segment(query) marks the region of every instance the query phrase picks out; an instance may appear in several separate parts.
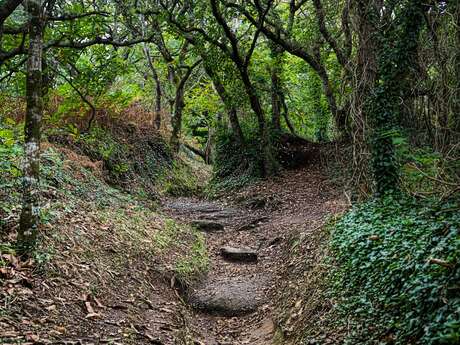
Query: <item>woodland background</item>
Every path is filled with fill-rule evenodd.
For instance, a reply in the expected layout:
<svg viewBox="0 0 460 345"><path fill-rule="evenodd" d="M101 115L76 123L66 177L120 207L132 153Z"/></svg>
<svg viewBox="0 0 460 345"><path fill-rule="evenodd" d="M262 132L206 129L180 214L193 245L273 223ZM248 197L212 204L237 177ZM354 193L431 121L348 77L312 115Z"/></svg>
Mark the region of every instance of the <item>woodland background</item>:
<svg viewBox="0 0 460 345"><path fill-rule="evenodd" d="M344 313L356 313L359 323L350 339L385 338L388 343L456 343L460 336L459 310L460 250L458 204L460 173L460 5L459 1L362 0L213 0L155 1L133 0L3 0L0 4L0 99L1 214L2 254L48 261L42 251L41 226L55 222L56 210L48 202L73 183L71 198L89 198L91 177L151 202L165 195L217 197L311 161L332 178L354 209L332 224L327 242L337 269L331 279ZM70 156L83 171L80 183L65 174L65 162ZM365 322L381 325L381 331L366 335ZM11 267L10 256L0 262L0 267ZM361 246L355 241L368 238Z"/></svg>

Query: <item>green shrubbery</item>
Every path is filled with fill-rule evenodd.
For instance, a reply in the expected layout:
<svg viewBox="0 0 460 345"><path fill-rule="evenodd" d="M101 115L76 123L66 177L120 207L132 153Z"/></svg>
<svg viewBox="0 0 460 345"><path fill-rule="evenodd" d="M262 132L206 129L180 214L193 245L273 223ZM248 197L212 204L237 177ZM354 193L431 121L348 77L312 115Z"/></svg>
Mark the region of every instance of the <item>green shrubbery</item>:
<svg viewBox="0 0 460 345"><path fill-rule="evenodd" d="M241 187L245 185L256 178L261 177L262 165L261 156L258 151L259 144L255 134L250 138L246 138L246 150L243 150L238 144L231 129L221 128L216 132L216 142L213 165L214 171L213 179L209 187L210 191L223 191ZM256 133L255 129L252 133Z"/></svg>
<svg viewBox="0 0 460 345"><path fill-rule="evenodd" d="M20 200L21 194L20 195L21 179L18 177L22 176L21 163L21 158L23 154L23 148L21 144L22 132L22 126L18 125L13 121L8 119L4 120L0 119L0 234L2 229L6 224L6 219L9 219L12 212L19 207L17 200Z"/></svg>
<svg viewBox="0 0 460 345"><path fill-rule="evenodd" d="M382 343L409 344L458 344L460 340L460 222L459 202L455 201L418 200L410 197L390 196L383 199L375 199L359 205L342 218L336 225L332 234L332 249L337 265L333 278L334 285L333 290L341 313L353 316L348 319L350 330L348 337L348 344L371 344Z"/></svg>

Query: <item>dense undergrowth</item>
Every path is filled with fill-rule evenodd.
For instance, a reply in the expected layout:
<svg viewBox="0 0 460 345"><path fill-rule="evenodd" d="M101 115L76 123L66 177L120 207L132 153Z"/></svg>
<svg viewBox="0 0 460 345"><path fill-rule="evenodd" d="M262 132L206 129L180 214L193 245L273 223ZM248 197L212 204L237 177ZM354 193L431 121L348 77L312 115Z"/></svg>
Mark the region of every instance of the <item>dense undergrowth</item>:
<svg viewBox="0 0 460 345"><path fill-rule="evenodd" d="M107 182L128 191L135 190L155 198L160 194L185 195L193 195L199 193L202 184L198 181L197 169L194 169L193 164L182 157L173 157L169 147L161 136L152 129L141 129L133 124L123 124L117 122L115 126L105 127L95 126L87 133L76 136L62 135L48 136L52 142L62 143L66 146L89 157L93 161L102 163L103 176Z"/></svg>
<svg viewBox="0 0 460 345"><path fill-rule="evenodd" d="M75 343L89 343L88 335L104 341L118 336L123 344L145 343L145 336L135 327L148 319L145 304L151 307L156 303L170 306L165 312L155 311L158 318L172 324L182 317L185 308L171 287L171 281L185 285L203 274L208 269L208 255L203 235L189 226L173 221L159 211L156 199L148 196L141 185L132 184L133 189L128 194L126 186L116 186L103 167L105 163L94 161L67 146L45 142L42 147L41 166L41 223L39 227L39 242L28 261L20 260L15 251L17 222L21 206L21 191L19 163L21 154L20 143L13 140L10 146L2 145L2 174L0 180L0 307L1 328L0 343L39 343L61 343L62 338L75 339ZM154 336L186 338L186 330L164 331L157 329ZM159 179L158 193L165 191Z"/></svg>
<svg viewBox="0 0 460 345"><path fill-rule="evenodd" d="M399 196L372 200L358 205L337 222L332 233L331 242L335 271L331 278L333 286L333 297L337 302L337 311L342 318L348 322L346 344L458 344L460 340L460 215L458 201L426 200Z"/></svg>
<svg viewBox="0 0 460 345"><path fill-rule="evenodd" d="M215 149L213 157L213 177L206 189L207 196L215 196L227 192L240 189L263 178L263 165L262 156L260 152L261 143L260 139L257 135L257 129L245 123L243 128L245 136L244 148L239 144L232 131L225 128L221 128L217 131L215 141ZM275 131L271 131L272 152L274 161L272 163L278 174L284 169L297 168L304 165L316 162L319 156L319 145L316 143L302 137L283 131L279 133Z"/></svg>
<svg viewBox="0 0 460 345"><path fill-rule="evenodd" d="M257 141L252 142L248 149L242 150L239 146L232 132L221 128L217 131L213 167L214 172L213 177L207 189L208 196L214 196L220 193L240 188L256 180L261 177L261 160L257 148Z"/></svg>
<svg viewBox="0 0 460 345"><path fill-rule="evenodd" d="M180 280L188 281L207 268L207 255L203 237L197 232L183 225L179 225L159 213L157 203L159 197L164 194L187 195L198 193L200 189L198 169L184 158L173 159L165 142L155 133L143 134L137 128L117 127L112 129L95 126L89 133L76 135L50 133L42 144L41 167L41 243L34 254L35 261L46 263L55 255L59 256L59 247L66 244L62 233L62 220L70 218L81 219L85 213L90 213L95 224L88 224L92 234L105 231L110 227L112 234L107 240L116 242L120 250L153 259L164 257L171 272ZM2 141L0 147L1 168L0 185L0 253L14 252L15 235L22 199L21 175L22 143L21 127L12 121L2 127ZM88 251L96 251L97 244L87 242ZM85 232L78 234L67 234L71 237L91 237Z"/></svg>

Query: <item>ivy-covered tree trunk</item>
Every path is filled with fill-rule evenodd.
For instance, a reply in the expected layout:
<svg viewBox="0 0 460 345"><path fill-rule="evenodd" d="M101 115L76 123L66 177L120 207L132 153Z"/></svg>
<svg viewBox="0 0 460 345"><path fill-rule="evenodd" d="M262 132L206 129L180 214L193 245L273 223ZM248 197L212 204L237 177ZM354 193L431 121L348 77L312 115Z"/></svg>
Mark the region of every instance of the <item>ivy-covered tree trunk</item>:
<svg viewBox="0 0 460 345"><path fill-rule="evenodd" d="M23 203L18 234L17 243L18 249L21 254L27 254L34 248L36 241L40 219L39 196L39 177L41 122L43 109L42 100L42 61L43 39L43 24L41 12L41 0L29 0L25 2L30 17L29 26L29 40L26 91L27 108L25 122L25 153L23 187Z"/></svg>
<svg viewBox="0 0 460 345"><path fill-rule="evenodd" d="M373 29L373 38L377 44L377 73L376 83L368 101L368 111L373 129L371 141L372 147L372 165L377 194L382 195L399 189L399 168L396 158L396 151L394 139L400 135L398 125L403 112L401 98L407 94L406 90L411 86L408 78L414 66L414 57L417 47L419 34L423 22L422 1L418 0L407 0L393 13L383 13L389 9L395 9L391 4L385 4L380 8L373 2L367 2L368 10L367 15Z"/></svg>
<svg viewBox="0 0 460 345"><path fill-rule="evenodd" d="M453 111L454 112L453 119L455 123L453 127L456 133L456 138L460 138L460 1L454 1L453 8L453 14L455 18L456 30L456 52L454 60L454 70L456 78L456 84Z"/></svg>

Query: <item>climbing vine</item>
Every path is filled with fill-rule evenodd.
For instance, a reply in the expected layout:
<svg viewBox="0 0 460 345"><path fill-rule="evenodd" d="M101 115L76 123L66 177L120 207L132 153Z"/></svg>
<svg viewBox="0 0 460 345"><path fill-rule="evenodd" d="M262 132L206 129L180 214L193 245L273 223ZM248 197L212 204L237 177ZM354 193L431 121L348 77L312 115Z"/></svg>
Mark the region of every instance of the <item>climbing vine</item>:
<svg viewBox="0 0 460 345"><path fill-rule="evenodd" d="M400 4L396 1L387 1L380 11L375 5L368 6L368 19L374 29L372 37L377 43L376 61L378 72L374 88L371 92L368 102L368 110L373 126L373 135L371 139L372 151L372 165L377 194L384 194L397 190L399 182L399 168L395 158L395 138L401 135L398 125L403 114L401 102L410 84L409 77L414 70L414 60L418 42L418 37L423 23L422 0L408 0ZM385 29L381 29L382 25Z"/></svg>

